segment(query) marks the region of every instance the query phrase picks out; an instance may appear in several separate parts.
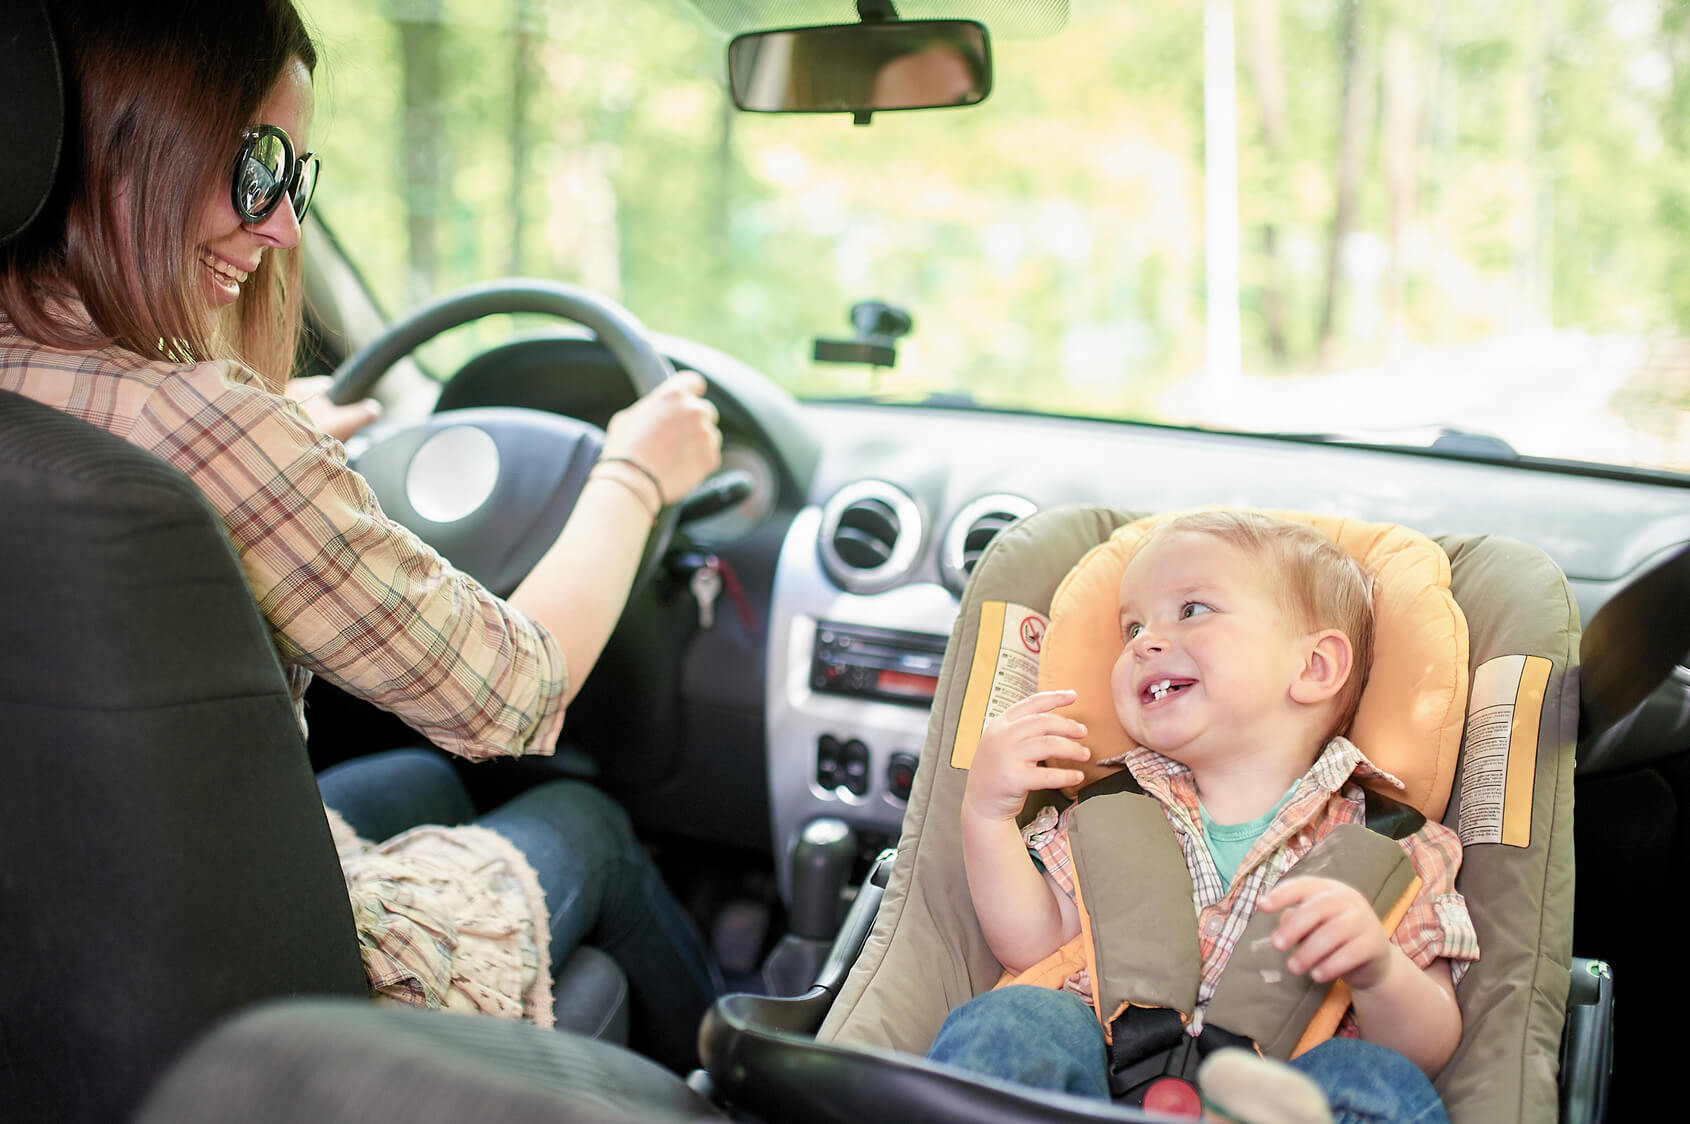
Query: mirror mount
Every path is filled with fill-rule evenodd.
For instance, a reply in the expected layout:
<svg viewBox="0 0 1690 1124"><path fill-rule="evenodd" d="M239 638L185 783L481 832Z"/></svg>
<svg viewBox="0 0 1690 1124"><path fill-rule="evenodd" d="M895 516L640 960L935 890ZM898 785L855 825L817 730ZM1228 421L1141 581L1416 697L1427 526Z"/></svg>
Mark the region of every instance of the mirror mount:
<svg viewBox="0 0 1690 1124"><path fill-rule="evenodd" d="M860 21L864 23L896 22L900 19L892 0L857 0L857 9ZM865 126L871 124L872 110L853 111L853 126ZM895 352L893 358L895 362Z"/></svg>

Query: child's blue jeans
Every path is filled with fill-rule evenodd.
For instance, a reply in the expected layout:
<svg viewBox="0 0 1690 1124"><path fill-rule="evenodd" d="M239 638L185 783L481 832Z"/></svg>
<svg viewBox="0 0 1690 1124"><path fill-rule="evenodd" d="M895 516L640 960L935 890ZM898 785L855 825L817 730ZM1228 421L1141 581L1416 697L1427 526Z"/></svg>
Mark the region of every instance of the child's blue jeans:
<svg viewBox="0 0 1690 1124"><path fill-rule="evenodd" d="M984 993L954 1009L944 1021L927 1055L930 1059L974 1072L1050 1091L1108 1099L1107 1058L1101 1027L1091 1007L1072 993L1037 987L1013 986ZM1361 1039L1333 1038L1287 1064L1309 1076L1327 1096L1336 1124L1448 1124L1439 1096L1423 1072L1399 1052Z"/></svg>

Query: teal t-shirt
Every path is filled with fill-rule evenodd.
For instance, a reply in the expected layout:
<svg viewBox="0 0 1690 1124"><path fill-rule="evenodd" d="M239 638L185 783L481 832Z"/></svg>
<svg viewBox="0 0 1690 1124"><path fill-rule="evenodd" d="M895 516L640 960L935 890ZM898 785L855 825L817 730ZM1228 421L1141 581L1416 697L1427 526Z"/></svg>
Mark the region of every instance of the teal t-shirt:
<svg viewBox="0 0 1690 1124"><path fill-rule="evenodd" d="M1294 783L1276 805L1260 816L1241 824L1220 824L1212 818L1205 807L1199 802L1204 840L1215 862L1224 892L1229 889L1233 876L1252 846L1291 797L1297 787Z"/></svg>

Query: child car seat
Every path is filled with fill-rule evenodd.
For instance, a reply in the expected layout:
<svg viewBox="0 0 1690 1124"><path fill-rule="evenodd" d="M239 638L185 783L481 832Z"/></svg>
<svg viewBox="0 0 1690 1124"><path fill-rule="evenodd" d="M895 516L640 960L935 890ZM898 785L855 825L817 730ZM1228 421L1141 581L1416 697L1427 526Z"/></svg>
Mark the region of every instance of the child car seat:
<svg viewBox="0 0 1690 1124"><path fill-rule="evenodd" d="M953 747L980 723L967 687L980 652L994 658L1003 635L1000 610L981 628L994 603L1024 606L1048 619L1060 589L1080 561L1139 515L1114 509L1078 507L1039 512L1000 534L976 566L951 636L900 842L866 883L850 919L867 933L848 975L837 961L809 995L790 1000L741 996L724 999L706 1020L700 1046L719 1097L767 1119L1141 1119L1135 1110L1029 1091L943 1069L921 1058L949 1009L996 984L1002 971L978 930L963 877L957 821L966 772L952 764ZM1478 931L1481 956L1456 989L1465 1020L1461 1044L1437 1082L1454 1121L1597 1119L1605 1083L1611 996L1603 969L1572 965L1572 775L1578 716L1577 664L1579 620L1573 595L1558 568L1537 548L1491 536L1446 536L1433 540L1448 557L1449 590L1465 617L1470 671L1525 658L1538 670L1537 694L1513 708L1518 720L1496 731L1493 712L1468 716L1460 753L1444 784L1448 805L1429 787L1416 802L1459 832L1465 804L1470 822L1459 881ZM1478 842L1472 804L1494 794L1511 801L1506 834L1495 842ZM1575 997L1569 1057L1559 1058L1573 984ZM1497 736L1509 750L1502 777L1479 773L1496 767Z"/></svg>

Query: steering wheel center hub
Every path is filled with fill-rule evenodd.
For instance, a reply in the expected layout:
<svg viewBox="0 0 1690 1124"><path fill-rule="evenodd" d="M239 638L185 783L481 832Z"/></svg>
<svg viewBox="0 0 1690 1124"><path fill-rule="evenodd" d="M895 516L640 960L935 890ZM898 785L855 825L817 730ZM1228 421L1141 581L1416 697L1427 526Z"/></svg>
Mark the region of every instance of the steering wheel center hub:
<svg viewBox="0 0 1690 1124"><path fill-rule="evenodd" d="M405 485L407 499L416 513L435 523L453 523L478 510L492 494L499 477L500 456L497 444L489 434L477 427L465 425L445 429L429 437L415 452L406 474Z"/></svg>

